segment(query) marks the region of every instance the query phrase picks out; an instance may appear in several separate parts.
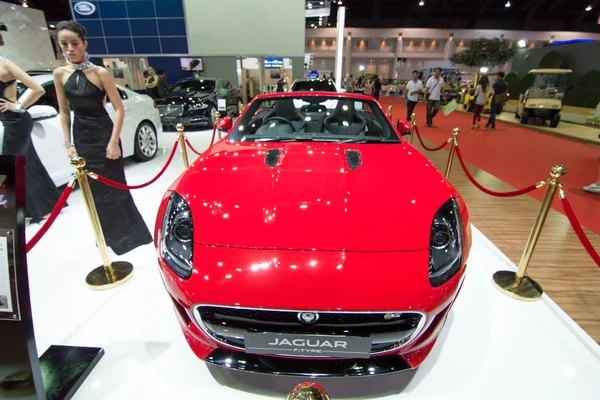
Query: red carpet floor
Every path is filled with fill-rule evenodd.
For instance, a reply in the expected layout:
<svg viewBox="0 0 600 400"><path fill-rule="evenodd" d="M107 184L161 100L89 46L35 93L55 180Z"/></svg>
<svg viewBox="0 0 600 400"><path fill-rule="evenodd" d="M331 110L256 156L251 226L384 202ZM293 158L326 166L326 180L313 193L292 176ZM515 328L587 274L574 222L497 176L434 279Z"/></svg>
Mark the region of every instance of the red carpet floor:
<svg viewBox="0 0 600 400"><path fill-rule="evenodd" d="M430 129L425 124L425 105L420 104L416 107L417 123L422 137L438 145L449 137L454 126L462 129L459 139L461 151L466 161L519 189L548 178L550 169L553 165L562 164L567 168L567 174L560 180L566 184L564 188L581 224L595 233L600 234L600 195L583 192L582 187L595 181L598 169L598 160L600 156L600 148L497 121L496 131L489 131L483 127L487 120L482 118L482 127L478 130L471 130L472 115L455 111L446 118L441 110L435 118ZM380 97L381 103L386 109L389 105L393 106L393 119L406 118L406 107L402 98L388 97ZM543 198L545 189L533 191L531 196L539 200ZM553 208L564 214L564 210L557 196L553 204ZM456 167L461 168L457 162Z"/></svg>

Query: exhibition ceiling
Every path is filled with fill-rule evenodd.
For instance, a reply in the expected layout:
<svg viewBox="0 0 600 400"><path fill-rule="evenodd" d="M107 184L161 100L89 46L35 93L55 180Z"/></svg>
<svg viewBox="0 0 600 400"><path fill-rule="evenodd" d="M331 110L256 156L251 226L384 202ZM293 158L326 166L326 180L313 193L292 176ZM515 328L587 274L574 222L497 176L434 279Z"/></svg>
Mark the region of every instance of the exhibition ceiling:
<svg viewBox="0 0 600 400"><path fill-rule="evenodd" d="M600 1L596 0L416 0L330 0L318 1L306 0L306 10L312 10L313 16L316 9L324 7L330 9L329 15L321 17L310 17L311 12L306 13L306 26L318 28L336 25L337 8L341 5L347 7L346 26L351 27L383 28L412 27L424 28L471 29L540 30L556 30L594 32L600 32ZM49 23L71 18L68 0L1 0L7 2L43 10Z"/></svg>

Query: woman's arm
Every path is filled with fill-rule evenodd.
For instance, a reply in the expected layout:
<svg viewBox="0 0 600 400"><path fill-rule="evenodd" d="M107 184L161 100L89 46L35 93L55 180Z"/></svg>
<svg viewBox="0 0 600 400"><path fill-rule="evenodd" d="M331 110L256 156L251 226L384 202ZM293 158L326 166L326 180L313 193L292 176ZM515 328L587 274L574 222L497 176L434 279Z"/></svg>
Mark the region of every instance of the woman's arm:
<svg viewBox="0 0 600 400"><path fill-rule="evenodd" d="M63 81L64 71L62 68L58 68L53 71L54 82L59 109L62 131L63 131L64 143L71 143L71 124L70 105L65 94ZM71 145L67 149L67 155L71 158L77 155L75 147Z"/></svg>
<svg viewBox="0 0 600 400"><path fill-rule="evenodd" d="M158 83L158 79L154 78L153 77L151 84L149 78L149 84L148 82L147 88L151 89L157 87Z"/></svg>
<svg viewBox="0 0 600 400"><path fill-rule="evenodd" d="M30 93L27 97L21 104L21 109L26 109L35 103L46 91L26 73L18 66L9 60L4 60L4 63L7 70L13 77L19 80L32 91Z"/></svg>
<svg viewBox="0 0 600 400"><path fill-rule="evenodd" d="M113 130L107 149L107 158L113 159L117 159L121 157L121 153L119 145L120 134L123 124L125 113L124 107L120 96L111 74L105 68L98 67L98 74L102 87L107 94L110 101L115 111L115 117L113 123Z"/></svg>

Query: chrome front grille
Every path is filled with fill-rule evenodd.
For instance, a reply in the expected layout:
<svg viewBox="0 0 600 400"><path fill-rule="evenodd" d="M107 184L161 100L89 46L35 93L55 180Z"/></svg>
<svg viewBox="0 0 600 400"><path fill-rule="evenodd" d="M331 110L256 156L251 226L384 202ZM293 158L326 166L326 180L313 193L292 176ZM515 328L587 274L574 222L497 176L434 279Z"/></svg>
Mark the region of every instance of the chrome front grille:
<svg viewBox="0 0 600 400"><path fill-rule="evenodd" d="M180 117L183 113L183 106L181 105L159 105L158 108L161 118L169 118Z"/></svg>
<svg viewBox="0 0 600 400"><path fill-rule="evenodd" d="M196 307L195 312L196 318L200 326L209 336L226 345L244 351L244 333L249 332L256 332L321 335L338 335L371 337L372 341L371 354L377 354L390 351L404 346L417 336L425 321L424 315L417 312L376 312L372 313L358 312L318 312L319 316L315 323L309 324L300 322L298 314L304 311L249 309L206 305Z"/></svg>

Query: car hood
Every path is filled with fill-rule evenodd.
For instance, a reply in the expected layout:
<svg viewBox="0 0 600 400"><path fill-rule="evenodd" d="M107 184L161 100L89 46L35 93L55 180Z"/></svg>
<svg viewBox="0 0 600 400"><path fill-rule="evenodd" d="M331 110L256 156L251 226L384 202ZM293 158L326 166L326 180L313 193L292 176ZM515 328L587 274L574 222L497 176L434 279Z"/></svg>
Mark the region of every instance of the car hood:
<svg viewBox="0 0 600 400"><path fill-rule="evenodd" d="M238 143L222 141L211 148L197 160L173 187L189 204L193 217L195 242L212 245L264 249L340 250L357 251L391 251L428 249L431 223L439 207L456 193L427 159L409 144L270 143ZM361 163L355 170L350 169L345 153L346 149L360 151ZM282 149L276 168L266 166L265 156L268 149Z"/></svg>
<svg viewBox="0 0 600 400"><path fill-rule="evenodd" d="M190 104L194 104L205 100L211 98L211 93L194 93L192 97L186 93L179 93L175 92L170 94L164 99L156 99L156 105L167 105L171 104L173 105Z"/></svg>

